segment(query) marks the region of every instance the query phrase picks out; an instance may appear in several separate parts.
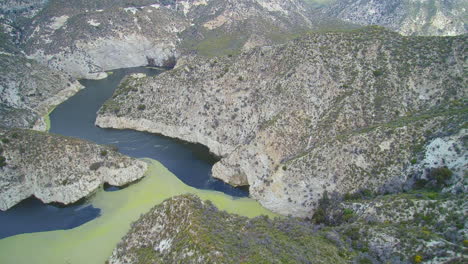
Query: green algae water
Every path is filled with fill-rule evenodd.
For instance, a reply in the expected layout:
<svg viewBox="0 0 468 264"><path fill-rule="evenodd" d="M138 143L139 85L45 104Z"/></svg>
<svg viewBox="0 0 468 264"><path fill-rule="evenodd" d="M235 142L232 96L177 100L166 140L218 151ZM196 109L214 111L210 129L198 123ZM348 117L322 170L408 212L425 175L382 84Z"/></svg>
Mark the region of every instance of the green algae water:
<svg viewBox="0 0 468 264"><path fill-rule="evenodd" d="M197 194L201 199L212 201L219 209L249 217L253 217L261 215L277 216L263 207L257 202L249 198L234 198L220 192L196 189L185 184L158 162L154 160L145 159L149 164L148 170L145 177L138 183L117 192L106 192L102 189L89 199L91 203L102 210L102 216L92 221L73 229L19 235L0 240L0 263L24 264L28 263L61 264L83 264L104 263L120 240L130 228L131 223L135 221L152 207L173 196L188 193Z"/></svg>

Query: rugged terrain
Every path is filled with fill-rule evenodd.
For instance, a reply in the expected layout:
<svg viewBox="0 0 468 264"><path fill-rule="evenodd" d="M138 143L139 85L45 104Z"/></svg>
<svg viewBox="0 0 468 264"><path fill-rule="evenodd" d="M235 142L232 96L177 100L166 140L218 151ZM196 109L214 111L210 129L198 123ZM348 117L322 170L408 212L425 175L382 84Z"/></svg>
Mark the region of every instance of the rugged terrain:
<svg viewBox="0 0 468 264"><path fill-rule="evenodd" d="M4 53L0 53L0 126L6 127L33 128L43 131L47 129L46 122L44 118L55 106L61 103L84 87L70 76L61 72L54 71L42 65L19 54Z"/></svg>
<svg viewBox="0 0 468 264"><path fill-rule="evenodd" d="M340 202L334 201L333 209L335 216L341 215L340 223L333 225L317 225L310 221L291 218L275 218L259 217L250 219L220 211L208 201L202 202L197 196L187 195L172 198L153 208L136 222L115 249L108 263L306 263L421 263L460 263L466 255L463 250L466 246L466 212L468 208L465 195L443 195L436 192L419 191L411 193L362 199L355 197L349 200ZM327 213L331 213L332 206L328 205Z"/></svg>
<svg viewBox="0 0 468 264"><path fill-rule="evenodd" d="M83 88L77 81L66 73L55 71L31 59L27 59L23 53L18 49L14 43L14 37L8 29L4 26L0 25L0 127L34 128L38 130L46 130L47 125L44 117L57 105L61 103L74 94L79 90Z"/></svg>
<svg viewBox="0 0 468 264"><path fill-rule="evenodd" d="M326 17L335 17L347 21L363 25L380 25L396 31L404 35L429 35L450 36L459 35L467 33L466 18L468 14L468 1L464 0L388 0L384 1L378 0L344 0L328 1L327 0L318 2L325 2L326 6L320 8L318 13L322 13Z"/></svg>
<svg viewBox="0 0 468 264"><path fill-rule="evenodd" d="M302 30L311 28L312 24L301 1L297 0L280 1L276 0L247 0L237 1L231 0L215 1L211 0L183 1L141 0L130 3L126 1L99 1L83 0L77 1L51 0L38 15L33 18L29 24L23 27L21 41L26 52L30 57L54 69L63 70L78 78L100 78L105 77L104 71L117 68L151 65L160 66L173 66L175 59L182 51L187 52L195 51L203 53L230 52L283 40Z"/></svg>
<svg viewBox="0 0 468 264"><path fill-rule="evenodd" d="M122 186L132 182L142 177L147 167L146 163L125 156L105 146L101 146L85 141L36 131L19 129L8 130L0 129L0 136L1 140L0 147L0 210L6 210L23 200L33 195L46 203L56 202L64 204L74 203L90 194L105 183L116 186Z"/></svg>
<svg viewBox="0 0 468 264"><path fill-rule="evenodd" d="M250 185L251 196L273 211L298 216L308 216L317 206L317 202L325 191L342 193L355 192L363 188L381 192L399 191L425 175L425 170L434 167L450 166L459 181L466 172L466 130L461 130L466 124L466 36L454 37L405 37L378 27L369 27L362 30L328 33L312 33L282 45L258 48L238 55L212 58L194 57L179 61L175 69L151 78L128 78L123 82L110 100L104 104L95 123L102 127L128 128L158 133L206 145L215 154L224 158L213 167L213 176L235 185ZM425 161L425 153L429 151L427 145L437 140L447 143L433 147L436 153L430 163ZM451 140L445 137L456 135Z"/></svg>

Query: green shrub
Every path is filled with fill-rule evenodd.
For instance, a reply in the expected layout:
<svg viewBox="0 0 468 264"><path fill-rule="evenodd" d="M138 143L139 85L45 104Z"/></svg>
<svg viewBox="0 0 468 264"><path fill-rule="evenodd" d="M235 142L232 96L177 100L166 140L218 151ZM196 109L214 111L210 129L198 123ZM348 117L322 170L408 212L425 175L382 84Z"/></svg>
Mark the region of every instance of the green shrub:
<svg viewBox="0 0 468 264"><path fill-rule="evenodd" d="M381 70L380 69L373 71L373 73L374 77L378 77L383 75L384 72Z"/></svg>
<svg viewBox="0 0 468 264"><path fill-rule="evenodd" d="M15 131L12 135L12 138L17 139L19 136L20 135L16 132Z"/></svg>
<svg viewBox="0 0 468 264"><path fill-rule="evenodd" d="M354 211L351 209L345 208L343 211L343 219L346 223L347 222L355 216Z"/></svg>
<svg viewBox="0 0 468 264"><path fill-rule="evenodd" d="M421 263L423 259L422 256L418 255L415 255L413 258L413 263Z"/></svg>
<svg viewBox="0 0 468 264"><path fill-rule="evenodd" d="M4 139L3 137L2 142L6 144L10 142L9 139L5 138Z"/></svg>
<svg viewBox="0 0 468 264"><path fill-rule="evenodd" d="M352 200L356 199L356 195L355 194L347 193L345 195L344 193L343 199L346 201Z"/></svg>
<svg viewBox="0 0 468 264"><path fill-rule="evenodd" d="M413 165L417 163L417 159L415 158L414 158L409 162Z"/></svg>
<svg viewBox="0 0 468 264"><path fill-rule="evenodd" d="M421 189L425 188L426 184L427 186L428 181L424 179L420 179L416 180L413 186L414 189Z"/></svg>
<svg viewBox="0 0 468 264"><path fill-rule="evenodd" d="M104 157L105 156L109 153L108 152L107 150L102 150L100 153L100 155Z"/></svg>
<svg viewBox="0 0 468 264"><path fill-rule="evenodd" d="M143 104L139 104L141 105L138 105L137 109L141 111L146 109L146 106Z"/></svg>
<svg viewBox="0 0 468 264"><path fill-rule="evenodd" d="M102 162L97 162L90 165L90 170L95 171L99 169L103 164Z"/></svg>
<svg viewBox="0 0 468 264"><path fill-rule="evenodd" d="M442 168L436 168L431 170L430 174L430 178L436 181L438 185L443 185L447 183L447 181L449 181L453 174L453 172L449 169L445 167L440 167Z"/></svg>
<svg viewBox="0 0 468 264"><path fill-rule="evenodd" d="M316 224L322 224L326 222L326 214L324 209L322 208L318 208L315 212L312 218Z"/></svg>
<svg viewBox="0 0 468 264"><path fill-rule="evenodd" d="M0 168L1 168L7 165L6 160L7 159L3 156L0 156Z"/></svg>

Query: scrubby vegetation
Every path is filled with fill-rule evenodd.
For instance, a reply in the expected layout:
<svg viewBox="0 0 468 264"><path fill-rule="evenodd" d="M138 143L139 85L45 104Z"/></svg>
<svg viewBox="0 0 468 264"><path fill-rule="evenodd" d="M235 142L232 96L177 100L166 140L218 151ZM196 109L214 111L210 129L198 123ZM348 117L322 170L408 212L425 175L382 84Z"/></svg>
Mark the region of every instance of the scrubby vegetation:
<svg viewBox="0 0 468 264"><path fill-rule="evenodd" d="M325 194L320 201L319 209L313 214L312 221L323 226L319 232L325 232L325 236L339 246L347 248L353 252L357 263L419 263L430 260L437 260L436 263L441 262L458 263L466 247L464 243L467 234L465 226L465 212L467 197L465 193L458 194L442 193L440 186L436 188L429 184L422 189L412 190L405 193L386 195L372 195L366 191L353 194L346 194L343 198L335 194ZM430 178L434 181L446 185L452 173L446 168L431 169Z"/></svg>
<svg viewBox="0 0 468 264"><path fill-rule="evenodd" d="M250 219L220 211L209 201L201 202L198 197L191 195L186 195L170 199L155 207L133 224L132 228L115 250L110 262L113 263L122 258L131 259L131 263L346 263L346 256L342 254L338 248L314 231L314 226L309 222L291 218L282 218L270 219L266 217L258 217ZM156 225L160 227L159 231L155 232Z"/></svg>

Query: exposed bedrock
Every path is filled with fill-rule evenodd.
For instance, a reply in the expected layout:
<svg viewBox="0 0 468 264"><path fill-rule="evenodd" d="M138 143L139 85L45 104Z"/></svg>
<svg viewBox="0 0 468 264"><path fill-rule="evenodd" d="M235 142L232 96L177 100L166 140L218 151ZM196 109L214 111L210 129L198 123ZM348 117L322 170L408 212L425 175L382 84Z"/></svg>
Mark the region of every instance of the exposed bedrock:
<svg viewBox="0 0 468 264"><path fill-rule="evenodd" d="M137 180L143 176L147 166L145 162L127 157L113 150L109 147L97 145L87 141L29 130L16 129L10 130L0 129L0 136L1 140L0 147L0 210L6 210L30 196L34 196L46 203L55 202L65 204L73 203L89 195L99 188L102 184L107 183L114 186L122 186Z"/></svg>
<svg viewBox="0 0 468 264"><path fill-rule="evenodd" d="M464 54L467 36L453 37L405 37L378 27L369 27L362 30L339 33L310 34L282 45L254 49L234 57L220 57L212 58L192 57L179 62L175 69L155 77L126 79L99 111L96 124L102 127L129 128L154 132L207 145L214 153L224 158L213 167L213 176L235 185L250 185L250 195L275 212L300 216L310 215L325 191L343 194L364 189L381 192L399 191L415 177L421 177L425 168L450 166L442 154L437 164L423 164L427 144L439 138L457 135L452 143L462 146L466 136L466 130L460 130L466 121L466 58ZM466 162L451 167L458 179L463 178ZM454 155L466 158L466 153L458 150ZM407 171L417 165L418 170Z"/></svg>

